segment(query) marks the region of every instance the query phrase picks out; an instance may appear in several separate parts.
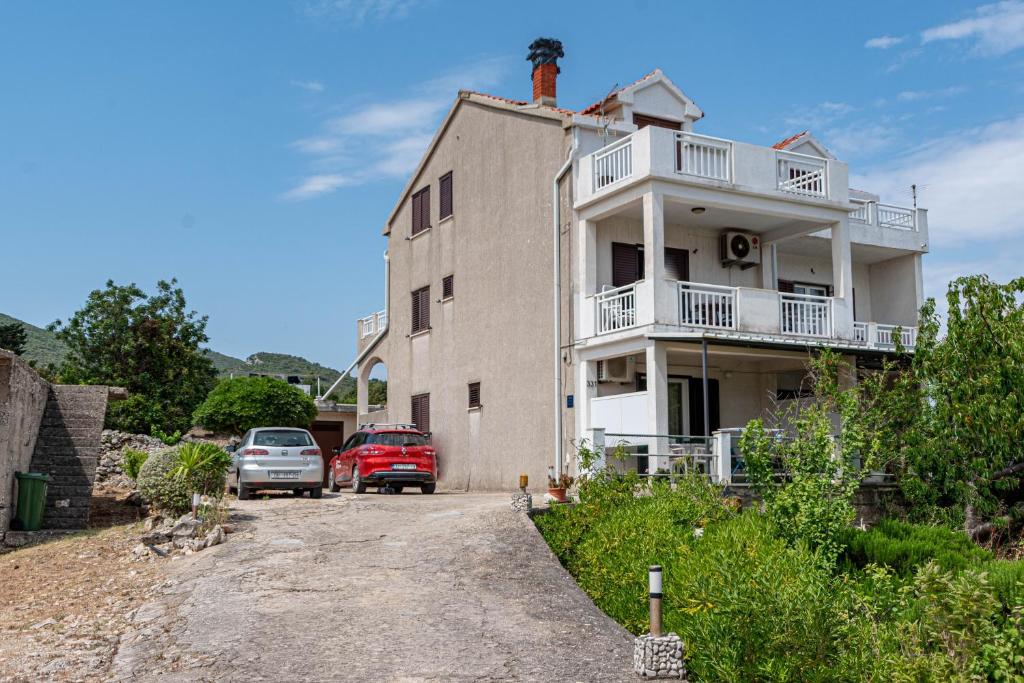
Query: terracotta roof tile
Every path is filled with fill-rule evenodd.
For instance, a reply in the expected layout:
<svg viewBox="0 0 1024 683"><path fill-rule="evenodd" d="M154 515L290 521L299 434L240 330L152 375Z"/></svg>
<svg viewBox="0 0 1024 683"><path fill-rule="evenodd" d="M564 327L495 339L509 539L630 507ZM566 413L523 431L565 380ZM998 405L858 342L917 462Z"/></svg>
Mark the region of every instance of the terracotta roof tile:
<svg viewBox="0 0 1024 683"><path fill-rule="evenodd" d="M807 135L810 131L806 130L799 133L789 137L771 146L775 149L783 150L803 136Z"/></svg>
<svg viewBox="0 0 1024 683"><path fill-rule="evenodd" d="M597 113L605 102L610 100L623 90L634 86L652 77L657 73L657 68L633 82L617 89L604 98L584 108L578 113L587 115Z"/></svg>
<svg viewBox="0 0 1024 683"><path fill-rule="evenodd" d="M469 94L487 98L502 102L516 106L529 106L534 104L532 102L521 100L515 100L487 93L466 90L465 92ZM536 105L536 106L570 116L574 115L576 112L567 109L545 105Z"/></svg>

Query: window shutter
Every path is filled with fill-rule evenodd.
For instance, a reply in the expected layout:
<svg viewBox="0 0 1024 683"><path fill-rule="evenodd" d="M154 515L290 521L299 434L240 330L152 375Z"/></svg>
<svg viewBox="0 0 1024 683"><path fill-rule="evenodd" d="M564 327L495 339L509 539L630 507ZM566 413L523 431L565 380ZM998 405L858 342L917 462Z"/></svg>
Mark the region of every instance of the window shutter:
<svg viewBox="0 0 1024 683"><path fill-rule="evenodd" d="M429 415L429 394L422 394L411 396L411 410L412 422L416 425L417 429L423 432L430 432Z"/></svg>
<svg viewBox="0 0 1024 683"><path fill-rule="evenodd" d="M442 299L447 299L453 297L453 275L448 275L443 278L442 283Z"/></svg>
<svg viewBox="0 0 1024 683"><path fill-rule="evenodd" d="M421 195L417 193L412 196L412 220L411 233L414 235L420 231L421 221Z"/></svg>
<svg viewBox="0 0 1024 683"><path fill-rule="evenodd" d="M476 408L481 406L480 395L480 382L476 382L468 384L468 408Z"/></svg>
<svg viewBox="0 0 1024 683"><path fill-rule="evenodd" d="M622 287L636 282L640 277L639 259L643 256L636 245L613 242L612 247L612 255L613 287Z"/></svg>
<svg viewBox="0 0 1024 683"><path fill-rule="evenodd" d="M417 192L412 197L412 234L415 235L430 227L430 201L429 186Z"/></svg>
<svg viewBox="0 0 1024 683"><path fill-rule="evenodd" d="M777 282L777 290L782 293L794 293L794 283L791 281L779 279Z"/></svg>
<svg viewBox="0 0 1024 683"><path fill-rule="evenodd" d="M667 278L680 281L689 281L689 250L672 248L665 248L665 269Z"/></svg>
<svg viewBox="0 0 1024 683"><path fill-rule="evenodd" d="M411 293L411 304L412 334L430 328L429 286L415 291Z"/></svg>
<svg viewBox="0 0 1024 683"><path fill-rule="evenodd" d="M682 123L656 117L633 113L633 123L640 128L651 126L666 128L674 130L681 130Z"/></svg>
<svg viewBox="0 0 1024 683"><path fill-rule="evenodd" d="M439 218L443 219L453 214L453 197L452 172L450 171L440 178L439 183L440 204L439 207Z"/></svg>

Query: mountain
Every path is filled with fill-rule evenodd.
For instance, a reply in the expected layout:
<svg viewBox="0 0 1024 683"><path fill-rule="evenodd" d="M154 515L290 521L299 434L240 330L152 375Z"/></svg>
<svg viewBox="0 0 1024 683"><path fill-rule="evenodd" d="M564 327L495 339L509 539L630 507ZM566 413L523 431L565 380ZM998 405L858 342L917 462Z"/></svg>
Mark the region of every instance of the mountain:
<svg viewBox="0 0 1024 683"><path fill-rule="evenodd" d="M44 368L50 364L60 365L68 351L66 345L55 336L55 334L45 329L34 326L7 315L0 313L0 324L21 323L27 332L26 348L23 356L26 360L35 362L38 367Z"/></svg>
<svg viewBox="0 0 1024 683"><path fill-rule="evenodd" d="M338 370L294 355L266 352L258 352L243 360L208 349L204 351L212 361L220 376L245 375L252 373L298 376L315 387L316 377L320 378L322 389L326 390L341 374ZM43 368L52 363L59 367L68 351L67 346L57 338L54 333L1 313L0 324L20 323L26 328L27 338L24 358ZM342 396L355 386L355 379L347 376L336 392Z"/></svg>

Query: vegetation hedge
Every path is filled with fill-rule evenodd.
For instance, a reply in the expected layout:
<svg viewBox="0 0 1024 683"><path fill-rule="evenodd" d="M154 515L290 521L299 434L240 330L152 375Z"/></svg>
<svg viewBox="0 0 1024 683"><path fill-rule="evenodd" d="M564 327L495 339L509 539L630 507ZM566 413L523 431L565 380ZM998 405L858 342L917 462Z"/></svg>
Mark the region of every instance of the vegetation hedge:
<svg viewBox="0 0 1024 683"><path fill-rule="evenodd" d="M141 468L150 455L147 452L130 448L126 448L122 455L122 471L129 477L133 479L137 479Z"/></svg>
<svg viewBox="0 0 1024 683"><path fill-rule="evenodd" d="M231 458L213 443L187 443L155 453L144 461L140 469L137 480L141 497L165 514L179 515L191 510L192 493L220 495L225 489L227 465Z"/></svg>
<svg viewBox="0 0 1024 683"><path fill-rule="evenodd" d="M213 431L240 434L252 428L270 426L307 428L316 416L317 408L314 400L301 390L278 379L260 376L256 377L239 377L221 380L194 412L193 419L195 423Z"/></svg>

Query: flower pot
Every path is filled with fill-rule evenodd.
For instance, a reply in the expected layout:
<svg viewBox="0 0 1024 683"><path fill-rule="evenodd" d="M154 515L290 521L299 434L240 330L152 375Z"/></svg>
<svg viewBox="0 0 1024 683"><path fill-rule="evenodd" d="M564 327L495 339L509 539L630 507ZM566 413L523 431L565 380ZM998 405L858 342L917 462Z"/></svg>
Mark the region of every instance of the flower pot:
<svg viewBox="0 0 1024 683"><path fill-rule="evenodd" d="M566 494L567 488L549 488L548 491L549 495L553 497L557 502L562 503L567 503L567 498Z"/></svg>

